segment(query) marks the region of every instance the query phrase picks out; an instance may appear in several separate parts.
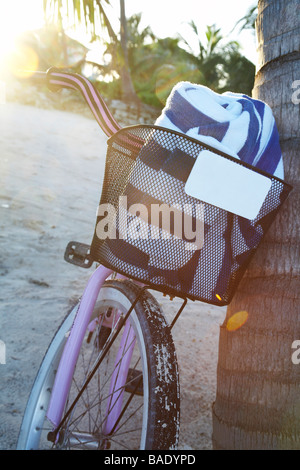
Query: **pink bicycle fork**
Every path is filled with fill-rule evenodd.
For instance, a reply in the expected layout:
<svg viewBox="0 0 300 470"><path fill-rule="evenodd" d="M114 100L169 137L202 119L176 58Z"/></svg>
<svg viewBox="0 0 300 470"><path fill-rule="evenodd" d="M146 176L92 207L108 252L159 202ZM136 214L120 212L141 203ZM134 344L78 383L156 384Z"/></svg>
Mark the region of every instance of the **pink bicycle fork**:
<svg viewBox="0 0 300 470"><path fill-rule="evenodd" d="M60 361L55 380L47 413L47 417L53 425L55 430L52 434L51 440L56 440L69 393L73 376L81 345L86 331L90 323L91 316L95 306L96 301L103 283L112 273L112 271L100 265L92 275L85 289L72 327L69 335ZM121 411L124 388L128 372L135 341L135 335L128 321L126 321L124 330L115 363L115 370L112 377L110 387L110 399L107 405L105 423L103 433L109 435L116 428Z"/></svg>

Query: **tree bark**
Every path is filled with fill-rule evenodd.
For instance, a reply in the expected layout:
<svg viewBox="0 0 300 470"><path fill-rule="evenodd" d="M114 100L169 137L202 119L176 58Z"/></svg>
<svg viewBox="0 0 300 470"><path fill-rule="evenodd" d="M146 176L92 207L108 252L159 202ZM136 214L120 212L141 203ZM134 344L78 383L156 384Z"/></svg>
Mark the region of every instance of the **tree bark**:
<svg viewBox="0 0 300 470"><path fill-rule="evenodd" d="M300 105L295 98L294 82L300 79L300 35L299 0L261 0L258 4L258 16L256 25L258 41L258 65L252 96L269 104L274 114L280 136L286 179L294 188L275 220L247 270L235 296L227 310L226 318L220 329L216 400L213 407L213 449L269 449L300 449L300 365L292 362L293 342L300 339L300 311L299 307L300 287L299 273L300 269L299 252L300 162L299 158L300 138L299 119ZM248 319L240 328L230 332L228 320L238 311L247 311Z"/></svg>

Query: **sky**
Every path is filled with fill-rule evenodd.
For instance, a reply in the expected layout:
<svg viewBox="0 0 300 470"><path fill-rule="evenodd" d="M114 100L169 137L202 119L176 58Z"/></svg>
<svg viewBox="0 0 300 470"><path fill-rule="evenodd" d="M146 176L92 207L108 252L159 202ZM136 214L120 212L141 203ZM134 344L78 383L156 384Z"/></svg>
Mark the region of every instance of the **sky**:
<svg viewBox="0 0 300 470"><path fill-rule="evenodd" d="M186 27L189 21L193 20L201 31L205 31L207 25L215 24L220 28L223 35L228 35L238 20L245 15L249 8L256 4L255 0L181 0L125 0L126 17L128 17L135 13L142 13L142 24L151 27L152 31L160 38L168 36L173 37L179 33L189 40L190 28ZM17 32L42 27L43 23L43 0L16 0L9 2L5 0L0 0L0 56L8 49L13 38ZM249 31L241 33L236 29L229 39L238 39L241 44L244 55L255 63L256 59L256 52L255 35ZM119 5L119 0L110 0L116 7L107 10L113 19L114 24L118 25ZM82 32L78 30L76 39L84 41L87 39L81 36ZM70 34L74 37L74 33Z"/></svg>
<svg viewBox="0 0 300 470"><path fill-rule="evenodd" d="M179 32L186 38L189 29L187 23L193 20L199 28L205 31L207 25L215 24L221 31L225 35L229 34L234 27L237 21L245 15L249 8L257 4L257 0L168 0L153 0L149 1L137 0L126 0L126 15L129 16L134 13L142 12L142 19L145 25L149 24L154 33L159 37L174 36ZM240 34L238 27L230 39L238 39L242 44L244 54L254 62L256 59L256 48L255 35L248 31Z"/></svg>

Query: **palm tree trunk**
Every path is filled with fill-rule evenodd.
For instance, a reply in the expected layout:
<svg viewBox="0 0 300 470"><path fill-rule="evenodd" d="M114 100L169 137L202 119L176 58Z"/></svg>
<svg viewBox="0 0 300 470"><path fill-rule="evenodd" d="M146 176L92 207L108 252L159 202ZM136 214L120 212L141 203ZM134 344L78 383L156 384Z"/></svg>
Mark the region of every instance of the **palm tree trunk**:
<svg viewBox="0 0 300 470"><path fill-rule="evenodd" d="M120 31L121 43L122 57L121 70L120 72L122 84L122 97L123 101L137 103L138 99L134 89L131 77L128 59L127 42L127 22L125 12L125 0L120 0Z"/></svg>
<svg viewBox="0 0 300 470"><path fill-rule="evenodd" d="M300 365L292 362L292 343L300 338L300 318L299 303L300 291L299 268L299 192L300 170L299 150L300 146L299 111L299 102L293 99L293 82L300 77L300 60L299 47L300 39L299 0L259 0L258 5L258 16L256 25L258 40L258 64L254 87L253 96L268 103L272 108L280 134L285 170L285 180L295 187L284 205L255 256L240 285L235 297L227 310L226 319L220 329L216 400L213 407L213 439L214 449L300 449ZM249 320L238 329L230 332L227 321L238 311L247 311Z"/></svg>

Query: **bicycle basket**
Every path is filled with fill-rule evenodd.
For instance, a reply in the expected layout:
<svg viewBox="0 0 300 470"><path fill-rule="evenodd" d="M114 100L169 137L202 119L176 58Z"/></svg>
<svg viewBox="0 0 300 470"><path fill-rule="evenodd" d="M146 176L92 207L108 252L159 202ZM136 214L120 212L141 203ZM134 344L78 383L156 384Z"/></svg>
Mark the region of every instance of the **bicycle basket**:
<svg viewBox="0 0 300 470"><path fill-rule="evenodd" d="M102 192L91 249L91 258L119 273L147 284L153 288L170 294L218 305L226 305L230 302L251 258L278 211L292 188L283 181L260 171L223 153L213 150L219 156L245 168L252 172L267 176L270 181L270 188L257 216L251 220L188 195L185 190L185 184L200 152L210 148L198 141L176 132L154 126L140 125L124 128L109 138Z"/></svg>

